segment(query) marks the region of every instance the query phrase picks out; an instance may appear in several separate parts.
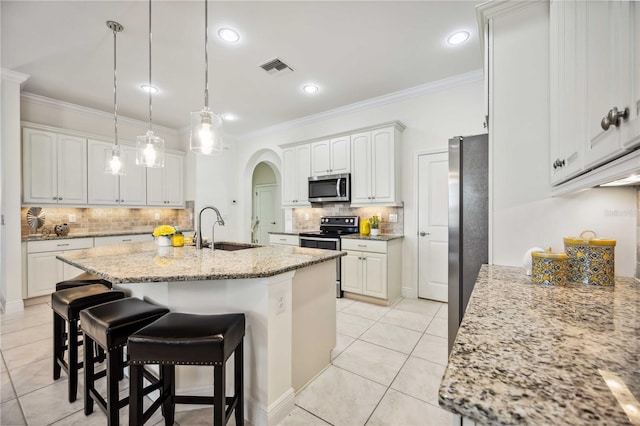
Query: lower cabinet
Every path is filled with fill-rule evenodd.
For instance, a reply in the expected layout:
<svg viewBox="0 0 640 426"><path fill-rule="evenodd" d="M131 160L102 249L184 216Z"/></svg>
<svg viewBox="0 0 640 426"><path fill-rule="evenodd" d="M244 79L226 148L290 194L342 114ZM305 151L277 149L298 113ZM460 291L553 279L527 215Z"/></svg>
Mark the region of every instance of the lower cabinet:
<svg viewBox="0 0 640 426"><path fill-rule="evenodd" d="M294 246L299 247L299 238L297 235L281 234L269 234L269 245L277 245Z"/></svg>
<svg viewBox="0 0 640 426"><path fill-rule="evenodd" d="M146 234L124 235L115 236L97 237L94 238L94 247L99 247L107 245L124 243L143 242L153 241L153 237L151 233Z"/></svg>
<svg viewBox="0 0 640 426"><path fill-rule="evenodd" d="M401 239L386 241L375 241L363 239L342 239L342 249L347 252L347 256L343 257L341 263L341 282L342 290L349 293L386 300L391 303L398 299L401 295L401 271L400 267L401 261Z"/></svg>

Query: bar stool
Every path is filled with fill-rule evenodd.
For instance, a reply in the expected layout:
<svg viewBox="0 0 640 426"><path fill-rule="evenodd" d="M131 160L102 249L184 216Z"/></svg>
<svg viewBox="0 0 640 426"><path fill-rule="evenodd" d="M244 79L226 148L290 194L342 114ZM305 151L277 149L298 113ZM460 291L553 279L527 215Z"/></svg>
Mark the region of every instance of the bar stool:
<svg viewBox="0 0 640 426"><path fill-rule="evenodd" d="M86 416L93 412L93 406L94 400L107 416L109 426L119 425L119 410L128 404L130 398L119 399L118 381L123 377L122 371L125 364L123 360L123 350L127 343L127 338L136 331L168 313L169 309L149 303L138 298L128 298L101 304L84 310L80 314L84 336L84 361L85 365L84 374L84 411ZM105 371L95 374L94 365L94 343L106 353L107 362ZM97 391L95 387L96 379L107 376L107 395L106 400ZM147 378L155 385L159 380L147 372ZM151 390L157 389L156 385Z"/></svg>
<svg viewBox="0 0 640 426"><path fill-rule="evenodd" d="M58 380L62 369L67 373L69 382L69 402L74 402L77 396L78 370L83 367L83 363L78 361L78 325L80 310L102 303L124 298L124 292L112 290L101 284L88 284L54 292L51 297L51 305L53 312L53 352L54 356L53 371L53 379ZM68 335L77 337L66 339L69 345L65 345L65 331L68 327ZM67 363L64 359L64 353L67 348L69 352Z"/></svg>
<svg viewBox="0 0 640 426"><path fill-rule="evenodd" d="M244 424L243 352L243 340L245 333L245 314L201 315L178 313L170 313L130 336L128 342L128 351L130 367L130 403L129 426L141 426L148 420L161 404L166 426L173 424L175 415L175 404L205 404L214 406L213 422L215 426L225 425L235 410L235 425L240 426ZM214 366L214 397L175 395L175 365L185 365ZM145 413L143 409L143 398L146 393L142 388L144 365L155 364L160 366L161 395ZM234 356L234 382L235 396L225 397L225 365L232 352Z"/></svg>

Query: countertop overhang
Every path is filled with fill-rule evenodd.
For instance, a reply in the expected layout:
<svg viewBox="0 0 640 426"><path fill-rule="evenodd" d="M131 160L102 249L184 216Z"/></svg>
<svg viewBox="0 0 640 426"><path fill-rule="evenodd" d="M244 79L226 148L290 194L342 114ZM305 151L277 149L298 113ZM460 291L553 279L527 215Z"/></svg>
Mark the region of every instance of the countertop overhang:
<svg viewBox="0 0 640 426"><path fill-rule="evenodd" d="M260 246L242 250L233 251L202 249L197 251L194 246L174 247L159 247L153 242L143 242L112 245L63 253L56 257L69 264L114 283L193 281L210 280L260 278L273 276L337 258L347 254L343 252L287 246Z"/></svg>
<svg viewBox="0 0 640 426"><path fill-rule="evenodd" d="M559 424L622 425L640 423L640 284L633 278L617 278L614 287L572 285L564 287L532 284L521 268L484 265L481 269L464 317L459 329L439 391L439 403L444 408L482 424ZM635 409L635 421L631 420Z"/></svg>

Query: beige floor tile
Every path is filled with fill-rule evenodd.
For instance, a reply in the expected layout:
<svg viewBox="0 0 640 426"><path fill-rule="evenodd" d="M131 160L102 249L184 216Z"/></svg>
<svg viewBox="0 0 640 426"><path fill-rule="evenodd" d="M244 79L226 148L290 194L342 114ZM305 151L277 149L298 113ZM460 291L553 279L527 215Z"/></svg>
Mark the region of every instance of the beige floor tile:
<svg viewBox="0 0 640 426"><path fill-rule="evenodd" d="M17 317L5 320L0 325L0 333L3 334L9 333L21 330L43 324L52 324L52 312L50 308L48 312L37 312L33 314L22 317Z"/></svg>
<svg viewBox="0 0 640 426"><path fill-rule="evenodd" d="M404 328L388 324L381 323L377 323L363 333L360 339L370 343L373 343L390 349L408 354L412 351L422 335L421 333Z"/></svg>
<svg viewBox="0 0 640 426"><path fill-rule="evenodd" d="M368 319L348 314L341 312L337 312L337 333L349 336L355 338L357 338L369 328L375 321Z"/></svg>
<svg viewBox="0 0 640 426"><path fill-rule="evenodd" d="M17 399L13 399L0 404L0 424L4 426L19 426L28 424L25 421Z"/></svg>
<svg viewBox="0 0 640 426"><path fill-rule="evenodd" d="M393 309L397 309L427 315L434 316L437 312L442 303L433 301L421 299L411 299L405 298L395 305Z"/></svg>
<svg viewBox="0 0 640 426"><path fill-rule="evenodd" d="M24 395L59 381L67 381L66 373L61 372L61 376L56 382L53 378L53 362L50 358L34 362L12 370L10 374L18 396Z"/></svg>
<svg viewBox="0 0 640 426"><path fill-rule="evenodd" d="M436 318L445 319L445 320L448 319L448 303L447 305L446 303L441 306L436 314Z"/></svg>
<svg viewBox="0 0 640 426"><path fill-rule="evenodd" d="M19 397L20 402L23 408L27 421L31 425L45 425L53 423L74 413L83 409L83 400L82 396L83 388L79 383L78 397L75 402L69 403L67 398L68 394L68 385L66 380L64 380Z"/></svg>
<svg viewBox="0 0 640 426"><path fill-rule="evenodd" d="M191 409L195 406L182 406L178 405L176 408L175 420L175 424L179 424L181 426L204 426L213 424L213 407L210 407ZM235 426L236 424L234 416L232 416L226 426ZM164 421L162 418L159 424L158 422L158 426L164 425ZM250 426L251 424L245 420L245 426ZM182 408L182 411L178 411ZM185 409L186 407L190 408Z"/></svg>
<svg viewBox="0 0 640 426"><path fill-rule="evenodd" d="M336 298L336 309L337 311L341 311L355 302L354 300L343 298Z"/></svg>
<svg viewBox="0 0 640 426"><path fill-rule="evenodd" d="M339 356L333 361L333 365L377 382L386 386L389 386L400 370L407 358L407 355L369 343L358 340L351 345Z"/></svg>
<svg viewBox="0 0 640 426"><path fill-rule="evenodd" d="M16 395L10 379L9 372L5 372L0 374L0 403L2 403L12 399L16 399Z"/></svg>
<svg viewBox="0 0 640 426"><path fill-rule="evenodd" d="M53 360L53 339L49 338L31 343L8 350L3 350L3 355L9 372L15 369L34 362L45 359Z"/></svg>
<svg viewBox="0 0 640 426"><path fill-rule="evenodd" d="M393 309L386 313L379 321L383 323L394 325L423 333L431 321L433 317L428 315L420 314L408 311L404 311L397 309Z"/></svg>
<svg viewBox="0 0 640 426"><path fill-rule="evenodd" d="M342 312L354 315L373 320L378 320L391 309L385 306L374 305L372 304L356 301L356 302L347 307L342 310Z"/></svg>
<svg viewBox="0 0 640 426"><path fill-rule="evenodd" d="M4 373L4 372L8 370L6 370L6 366L0 350L0 373Z"/></svg>
<svg viewBox="0 0 640 426"><path fill-rule="evenodd" d="M336 367L331 366L320 375L298 396L297 405L328 422L336 426L346 425L351 426L359 426L364 425L385 392L386 387L372 381Z"/></svg>
<svg viewBox="0 0 640 426"><path fill-rule="evenodd" d="M448 347L447 340L448 339L428 334L424 334L416 346L411 355L417 357L436 363L443 365L447 365L448 355Z"/></svg>
<svg viewBox="0 0 640 426"><path fill-rule="evenodd" d="M0 313L0 323L4 323L5 321L9 321L19 319L24 319L28 317L32 316L36 314L46 312L51 313L51 309L49 305L45 303L35 304L36 305L27 306L21 311L12 312L8 313Z"/></svg>
<svg viewBox="0 0 640 426"><path fill-rule="evenodd" d="M335 348L331 351L331 359L334 359L341 353L350 345L356 340L349 336L337 333L336 336L336 344Z"/></svg>
<svg viewBox="0 0 640 426"><path fill-rule="evenodd" d="M47 323L23 329L23 330L7 333L1 336L1 342L0 347L4 350L10 349L30 343L49 338L51 338L53 333L51 324Z"/></svg>
<svg viewBox="0 0 640 426"><path fill-rule="evenodd" d="M407 361L392 384L391 388L434 405L438 406L438 391L441 380L445 370L444 366L427 361L411 356Z"/></svg>
<svg viewBox="0 0 640 426"><path fill-rule="evenodd" d="M437 318L436 316L430 324L425 332L427 334L438 336L444 338L448 338L448 321L445 319Z"/></svg>
<svg viewBox="0 0 640 426"><path fill-rule="evenodd" d="M317 417L300 408L301 407L295 407L292 411L278 426L329 426L329 424Z"/></svg>
<svg viewBox="0 0 640 426"><path fill-rule="evenodd" d="M437 407L391 389L389 389L367 423L367 426L395 426L399 425L408 426L448 426L453 425L452 414Z"/></svg>

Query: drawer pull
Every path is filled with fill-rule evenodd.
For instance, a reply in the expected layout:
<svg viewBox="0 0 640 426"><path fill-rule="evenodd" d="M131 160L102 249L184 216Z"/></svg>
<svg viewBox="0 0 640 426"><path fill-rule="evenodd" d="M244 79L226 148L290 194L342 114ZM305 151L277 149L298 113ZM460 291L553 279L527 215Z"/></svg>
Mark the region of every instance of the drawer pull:
<svg viewBox="0 0 640 426"><path fill-rule="evenodd" d="M361 247L367 247L367 245L365 244L359 244L356 246Z"/></svg>
<svg viewBox="0 0 640 426"><path fill-rule="evenodd" d="M286 241L286 239L285 238L281 238L278 240L282 241Z"/></svg>
<svg viewBox="0 0 640 426"><path fill-rule="evenodd" d="M124 239L121 241L125 242L129 242L133 240L131 239Z"/></svg>
<svg viewBox="0 0 640 426"><path fill-rule="evenodd" d="M62 244L57 244L58 247L69 246L69 243L64 243Z"/></svg>

